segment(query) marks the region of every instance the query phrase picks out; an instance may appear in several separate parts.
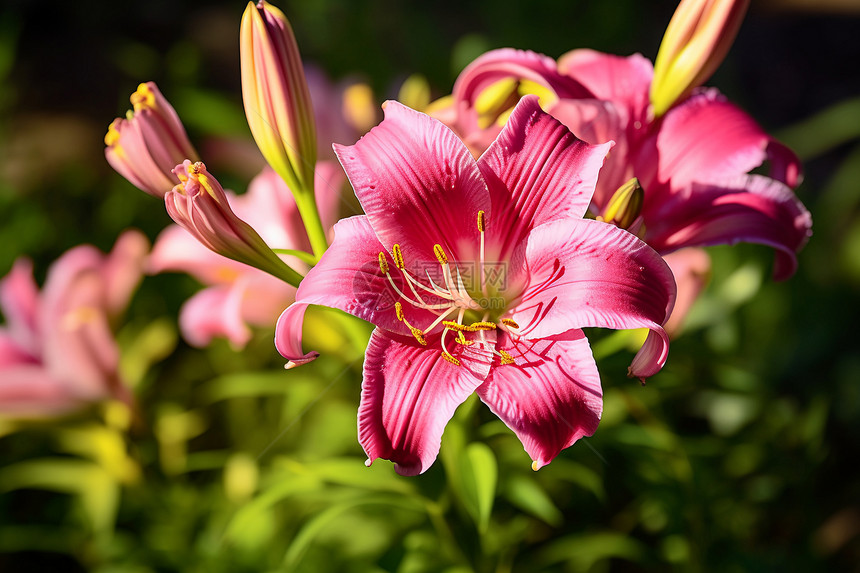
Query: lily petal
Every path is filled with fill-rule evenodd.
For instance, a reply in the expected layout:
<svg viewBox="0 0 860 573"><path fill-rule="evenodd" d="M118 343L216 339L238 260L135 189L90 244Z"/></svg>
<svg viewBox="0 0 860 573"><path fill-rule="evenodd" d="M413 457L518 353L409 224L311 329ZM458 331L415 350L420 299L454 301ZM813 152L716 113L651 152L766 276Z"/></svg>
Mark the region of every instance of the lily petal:
<svg viewBox="0 0 860 573"><path fill-rule="evenodd" d="M234 348L243 348L251 338L251 332L243 320L242 307L244 292L242 281L237 281L232 284L207 288L197 293L184 303L180 312L179 323L184 338L193 346L204 347L209 344L214 337L226 337Z"/></svg>
<svg viewBox="0 0 860 573"><path fill-rule="evenodd" d="M660 182L671 181L672 188L681 188L694 181L711 181L744 174L762 164L767 157L766 149L771 139L750 116L728 101L716 89L709 89L692 96L666 114L656 142L659 153L658 178Z"/></svg>
<svg viewBox="0 0 860 573"><path fill-rule="evenodd" d="M312 351L305 354L302 350L302 328L304 317L308 304L295 302L284 310L278 319L275 332L275 347L283 357L287 358L288 362L285 368L289 369L313 361L319 356L318 352Z"/></svg>
<svg viewBox="0 0 860 573"><path fill-rule="evenodd" d="M576 138L569 129L539 107L537 96L530 95L521 99L499 136L480 158L478 164L490 190L493 208L493 218L488 220L488 235L500 243L508 245L504 252L521 242L531 229L548 222L571 217L580 219L586 212L596 185L598 173L612 144L592 146Z"/></svg>
<svg viewBox="0 0 860 573"><path fill-rule="evenodd" d="M515 343L508 335L500 336L497 348L504 350L516 360L516 365L495 366L487 379L477 390L479 396L517 435L533 462L532 468L536 470L552 461L560 451L583 437L592 435L597 428L602 412L602 392L598 371L587 339L581 330L572 330L565 333L535 341L521 340Z"/></svg>
<svg viewBox="0 0 860 573"><path fill-rule="evenodd" d="M31 260L24 258L20 258L15 261L10 272L0 282L0 306L8 328L11 338L15 340L17 345L34 355L39 354L39 332L38 328L39 302L38 288L33 278L33 265Z"/></svg>
<svg viewBox="0 0 860 573"><path fill-rule="evenodd" d="M588 49L577 49L562 55L558 61L558 70L575 80L588 90L593 98L617 102L632 109L631 122L644 119L649 105L648 92L653 75L653 68L651 62L640 54L624 57L603 53Z"/></svg>
<svg viewBox="0 0 860 573"><path fill-rule="evenodd" d="M643 379L659 371L667 358L669 341L662 327L672 310L676 292L675 283L671 271L661 257L650 247L633 235L614 226L592 220L565 220L545 224L532 231L527 240L525 255L532 281L522 295L511 317L521 326L520 335L533 340L559 334L575 328L602 327L617 329L650 328L653 334L634 360L630 374Z"/></svg>
<svg viewBox="0 0 860 573"><path fill-rule="evenodd" d="M686 246L704 246L748 242L767 245L776 249L774 280L785 280L793 274L797 265L796 254L805 244L811 235L811 216L789 187L778 181L759 175L735 177L722 183L708 184L692 183L687 192L677 193L661 206L658 216L651 217L655 224L647 228L646 239L655 249L664 254Z"/></svg>
<svg viewBox="0 0 860 573"><path fill-rule="evenodd" d="M384 104L385 119L351 147L334 144L335 151L378 238L389 252L394 244L400 244L407 268L414 268L414 264L434 260L433 245L440 244L448 255L457 261L476 260L474 250L480 236L475 222L478 211L483 210L489 215L490 205L489 195L475 160L460 139L439 121L392 100Z"/></svg>
<svg viewBox="0 0 860 573"><path fill-rule="evenodd" d="M458 406L485 380L490 368L489 352L476 355L474 360L464 360L459 367L442 358L442 347L430 348L421 346L411 339L393 336L378 328L372 334L367 348L358 420L359 440L368 457L367 466L379 457L395 461L395 470L402 475L416 475L425 471L437 457L444 428Z"/></svg>

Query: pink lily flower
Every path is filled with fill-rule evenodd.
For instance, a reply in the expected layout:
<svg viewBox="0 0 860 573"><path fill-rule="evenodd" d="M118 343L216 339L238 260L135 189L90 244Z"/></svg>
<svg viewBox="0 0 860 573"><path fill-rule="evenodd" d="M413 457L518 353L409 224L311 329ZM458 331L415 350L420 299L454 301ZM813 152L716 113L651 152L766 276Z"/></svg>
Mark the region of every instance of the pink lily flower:
<svg viewBox="0 0 860 573"><path fill-rule="evenodd" d="M295 299L296 288L260 270L221 256L206 248L185 230L173 224L158 236L148 261L148 273L158 273L171 271L188 273L208 287L188 299L180 311L179 324L184 337L190 344L200 347L208 345L214 337L226 337L236 349L245 347L251 336L250 326L271 327L282 310ZM250 184L246 193L238 196L225 192L229 205L236 214L258 231L265 242L278 248L309 251L310 245L293 197L283 180L267 166ZM318 162L316 170L316 199L326 228L330 229L336 220L340 204L340 193L345 177L338 164L331 162ZM288 257L291 268L306 270L307 264L294 257Z"/></svg>
<svg viewBox="0 0 860 573"><path fill-rule="evenodd" d="M483 129L477 124L476 104L483 90L502 79L529 80L549 92L542 104L577 136L592 144L616 141L598 180L591 211L601 216L617 190L632 177L637 177L644 191L641 213L644 230L639 233L645 241L663 255L684 247L753 242L776 248L774 276L778 281L791 277L796 267L796 255L811 235L811 216L791 190L799 181L799 162L792 152L766 134L746 113L730 103L714 89L700 89L655 119L650 111L649 91L653 75L652 64L640 54L625 58L587 50L575 50L561 57L556 65L546 56L518 50L505 49L488 52L469 65L455 82L452 105L457 115L450 125L478 152L501 128L500 121ZM770 164L770 177L748 174L766 162Z"/></svg>
<svg viewBox="0 0 860 573"><path fill-rule="evenodd" d="M43 417L67 413L91 402L112 398L129 402L131 397L118 372L119 350L110 328L127 304L142 275L142 264L149 246L146 238L138 232L127 231L118 240L112 252L107 257L92 246L79 246L65 253L50 268L41 293L33 279L31 261L18 259L9 274L0 281L0 305L7 322L0 330L0 415L21 418Z"/></svg>
<svg viewBox="0 0 860 573"><path fill-rule="evenodd" d="M161 198L180 181L172 172L173 167L185 160L198 161L198 155L188 138L185 130L175 110L161 93L154 82L141 83L130 99L134 109L126 119L117 118L110 124L105 139L105 155L111 166L131 183L151 195Z"/></svg>
<svg viewBox="0 0 860 573"><path fill-rule="evenodd" d="M344 219L335 225L333 245L299 285L296 301L279 317L275 345L293 366L317 357L301 350L301 325L307 305L316 304L341 309L376 325L367 349L359 415L359 440L370 462L380 457L394 461L397 472L411 476L425 471L437 457L442 431L458 405L474 392L518 435L536 470L548 463L563 449L596 430L603 406L599 375L582 327L650 328L646 342L634 358L628 374L643 379L658 372L668 356L668 339L662 327L671 310L676 292L671 272L658 254L633 235L610 224L583 219L609 144L591 146L579 140L538 106L536 97L522 99L497 139L477 161L463 142L440 122L390 100L384 107L385 120L352 146L334 146L366 215Z"/></svg>

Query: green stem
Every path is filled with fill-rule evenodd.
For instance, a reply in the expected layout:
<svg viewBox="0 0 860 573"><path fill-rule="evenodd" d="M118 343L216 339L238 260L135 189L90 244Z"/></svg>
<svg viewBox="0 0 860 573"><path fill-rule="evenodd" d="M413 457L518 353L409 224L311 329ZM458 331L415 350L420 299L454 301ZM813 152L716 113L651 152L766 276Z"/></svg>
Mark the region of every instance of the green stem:
<svg viewBox="0 0 860 573"><path fill-rule="evenodd" d="M317 260L319 260L328 247L325 231L322 224L312 191L307 193L295 193L294 195L298 209L306 230L314 254Z"/></svg>
<svg viewBox="0 0 860 573"><path fill-rule="evenodd" d="M276 254L280 255L284 255L293 256L312 266L317 262L317 259L311 254L301 250L289 249L272 249Z"/></svg>

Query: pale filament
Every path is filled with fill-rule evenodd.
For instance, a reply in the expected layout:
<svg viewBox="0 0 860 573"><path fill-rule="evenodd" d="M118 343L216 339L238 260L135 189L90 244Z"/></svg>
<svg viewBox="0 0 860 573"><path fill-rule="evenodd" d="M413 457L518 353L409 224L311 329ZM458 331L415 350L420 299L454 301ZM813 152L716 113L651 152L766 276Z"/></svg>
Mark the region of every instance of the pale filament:
<svg viewBox="0 0 860 573"><path fill-rule="evenodd" d="M406 325L420 344L427 345L424 336L441 324L444 326L441 336L442 357L456 366L460 365L460 360L452 355L447 346L447 335L452 332L457 333L453 341L465 347L476 343L501 358L501 364L516 364L515 360L507 351L495 349L495 344L487 341L485 331L500 329L516 337L514 331L520 327L510 318L501 319L498 323L489 322L490 313L485 310L480 321L467 325L463 323L466 311L481 311L482 307L469 293L465 286L461 272L455 265L453 270L440 244L434 245L434 252L441 267L445 286L436 285L428 269L426 273L430 287L424 284L407 271L399 244L394 244L391 253L395 267L400 271L414 298L406 294L398 287L389 271L389 265L384 252L379 254L379 264L393 290L407 303L413 307L429 311L437 316L430 325L422 329L416 327L409 323L405 316L403 306L400 302L396 303L397 318ZM488 296L485 267L485 220L484 211L478 211L477 224L480 235L480 287L484 298ZM431 304L425 301L418 289L446 302ZM446 320L455 310L457 314L456 321ZM475 333L475 339L467 340L464 333Z"/></svg>

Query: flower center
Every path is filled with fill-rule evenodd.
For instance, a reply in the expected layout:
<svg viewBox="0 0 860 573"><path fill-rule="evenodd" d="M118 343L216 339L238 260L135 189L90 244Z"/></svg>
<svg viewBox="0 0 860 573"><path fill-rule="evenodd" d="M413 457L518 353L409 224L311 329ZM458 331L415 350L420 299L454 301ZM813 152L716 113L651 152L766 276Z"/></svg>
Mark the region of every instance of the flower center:
<svg viewBox="0 0 860 573"><path fill-rule="evenodd" d="M471 290L466 287L460 268L455 261L452 265L441 244L435 244L433 249L440 268L433 268L437 277L436 282L431 275L430 269L426 269L427 283L421 281L406 268L400 245L394 243L391 253L394 265L401 275L408 290L399 287L393 277L385 252L380 252L378 258L380 269L399 298L395 303L396 318L408 327L414 338L422 345L427 345L426 335L438 327L442 327L441 340L442 358L459 367L460 361L449 349L449 340L464 347L475 345L488 350L500 357L501 365L516 364L515 360L509 353L495 348L495 341L487 339L486 332L500 329L514 336L519 327L512 318L499 318L506 309L494 309L490 303L485 257L485 235L486 219L483 209L477 215L477 225L480 235L480 245L477 278L479 283ZM406 311L409 307L428 311L437 317L430 324L423 328L413 325L407 318ZM503 300L498 296L492 300Z"/></svg>

